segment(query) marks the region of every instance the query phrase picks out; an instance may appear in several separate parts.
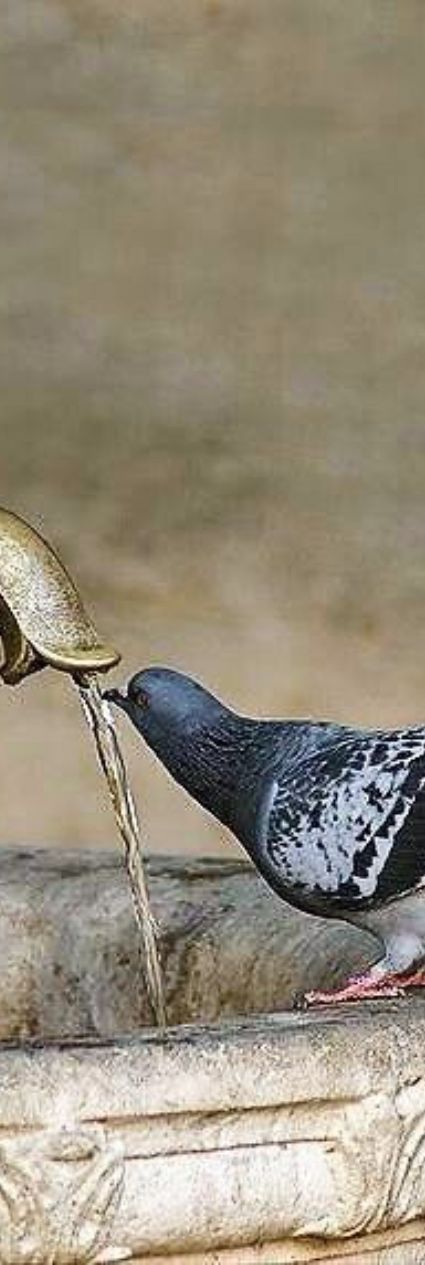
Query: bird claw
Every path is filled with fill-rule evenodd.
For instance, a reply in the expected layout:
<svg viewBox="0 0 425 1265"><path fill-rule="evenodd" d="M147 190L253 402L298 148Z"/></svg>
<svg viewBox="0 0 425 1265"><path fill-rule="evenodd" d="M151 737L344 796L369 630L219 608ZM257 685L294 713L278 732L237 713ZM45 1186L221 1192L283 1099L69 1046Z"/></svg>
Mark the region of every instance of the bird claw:
<svg viewBox="0 0 425 1265"><path fill-rule="evenodd" d="M301 1005L297 1004L297 1009L306 1009L320 1006L367 1000L379 999L383 997L396 998L404 995L406 984L403 978L395 975L382 977L382 979L371 978L366 975L350 979L344 986L331 990L314 990L304 994Z"/></svg>
<svg viewBox="0 0 425 1265"><path fill-rule="evenodd" d="M403 976L399 976L402 982L402 989L404 993L407 989L418 988L425 988L425 967L423 966L414 971L409 973L405 972Z"/></svg>
<svg viewBox="0 0 425 1265"><path fill-rule="evenodd" d="M294 1000L294 1009L307 1009L311 1007L363 1000L379 999L384 997L395 998L403 997L408 990L415 988L425 988L425 965L413 970L383 975L379 978L374 975L368 974L350 978L342 987L327 991L313 990Z"/></svg>

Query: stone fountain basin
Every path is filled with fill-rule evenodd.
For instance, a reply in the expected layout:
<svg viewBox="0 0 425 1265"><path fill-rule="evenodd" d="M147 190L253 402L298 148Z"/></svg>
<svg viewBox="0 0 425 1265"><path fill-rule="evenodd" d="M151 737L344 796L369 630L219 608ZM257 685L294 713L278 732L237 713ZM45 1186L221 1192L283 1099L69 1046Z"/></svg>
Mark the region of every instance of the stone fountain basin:
<svg viewBox="0 0 425 1265"><path fill-rule="evenodd" d="M373 941L353 929L305 917L281 905L246 863L158 858L148 864L153 906L161 925L164 974L170 1027L161 1033L153 1031L138 968L138 948L126 876L119 859L110 854L4 850L0 855L0 1262L5 1265L59 1265L126 1260L211 1265L359 1260L371 1265L422 1265L425 1260L425 1004L421 997L312 1013L290 1011L294 993L335 980L377 956Z"/></svg>

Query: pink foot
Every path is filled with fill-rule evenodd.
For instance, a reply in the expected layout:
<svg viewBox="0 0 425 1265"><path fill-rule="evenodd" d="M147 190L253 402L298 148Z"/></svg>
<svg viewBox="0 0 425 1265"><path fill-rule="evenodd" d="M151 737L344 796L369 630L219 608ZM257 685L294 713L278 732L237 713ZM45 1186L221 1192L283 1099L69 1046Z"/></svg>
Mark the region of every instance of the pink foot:
<svg viewBox="0 0 425 1265"><path fill-rule="evenodd" d="M422 966L411 973L405 973L399 977L402 983L402 987L403 991L412 988L425 988L425 967Z"/></svg>
<svg viewBox="0 0 425 1265"><path fill-rule="evenodd" d="M381 979L366 974L362 976L353 977L342 987L327 991L316 990L306 993L303 1000L306 1007L311 1007L385 997L395 998L403 995L407 982L405 976L395 974L382 976ZM422 977L422 985L425 986L425 973ZM410 979L416 978L412 976L408 978L410 987Z"/></svg>

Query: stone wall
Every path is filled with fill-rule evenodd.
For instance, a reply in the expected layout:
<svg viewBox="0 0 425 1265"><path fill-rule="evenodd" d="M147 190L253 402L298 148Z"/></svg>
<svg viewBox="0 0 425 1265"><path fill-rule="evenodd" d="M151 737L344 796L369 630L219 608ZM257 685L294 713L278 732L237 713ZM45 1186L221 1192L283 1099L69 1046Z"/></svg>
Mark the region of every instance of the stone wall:
<svg viewBox="0 0 425 1265"><path fill-rule="evenodd" d="M126 1259L154 1265L292 1265L309 1261L356 1261L371 1265L422 1265L425 1258L425 1002L421 997L309 1012L287 1010L295 990L334 979L373 956L372 942L350 930L299 915L276 900L248 866L212 861L155 860L149 867L153 903L159 921L170 1028L152 1030L140 976L134 921L123 868L110 856L5 851L0 856L0 1022L0 1265L99 1265Z"/></svg>
<svg viewBox="0 0 425 1265"><path fill-rule="evenodd" d="M141 970L137 935L126 873L118 854L106 853L0 849L0 957L0 1037L104 1035L138 1031L152 1020ZM378 955L374 939L347 925L304 916L281 902L246 862L165 858L151 858L147 863L153 909L160 927L160 941L168 1019L173 1024L279 1010L292 1005L294 998L307 988L331 985Z"/></svg>

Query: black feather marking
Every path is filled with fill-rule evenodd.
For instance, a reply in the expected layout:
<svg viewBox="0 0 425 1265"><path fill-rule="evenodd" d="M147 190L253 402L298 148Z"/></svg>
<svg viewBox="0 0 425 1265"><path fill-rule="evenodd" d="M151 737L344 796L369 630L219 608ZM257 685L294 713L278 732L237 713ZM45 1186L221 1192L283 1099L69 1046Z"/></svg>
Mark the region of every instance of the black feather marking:
<svg viewBox="0 0 425 1265"><path fill-rule="evenodd" d="M380 903L417 886L425 877L425 774L425 729L419 729L376 734L361 734L351 742L344 741L331 751L318 754L300 765L291 778L281 778L269 818L265 853L273 878L287 899L304 907L329 914Z"/></svg>
<svg viewBox="0 0 425 1265"><path fill-rule="evenodd" d="M354 855L353 860L352 873L353 877L367 877L371 865L377 854L376 841L372 838L362 850L357 851Z"/></svg>
<svg viewBox="0 0 425 1265"><path fill-rule="evenodd" d="M400 893L410 891L421 884L425 876L425 793L420 792L410 808L409 812L395 838L390 853L378 879L376 894L377 900L381 902L392 898Z"/></svg>

